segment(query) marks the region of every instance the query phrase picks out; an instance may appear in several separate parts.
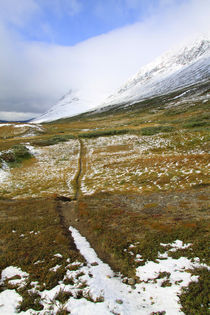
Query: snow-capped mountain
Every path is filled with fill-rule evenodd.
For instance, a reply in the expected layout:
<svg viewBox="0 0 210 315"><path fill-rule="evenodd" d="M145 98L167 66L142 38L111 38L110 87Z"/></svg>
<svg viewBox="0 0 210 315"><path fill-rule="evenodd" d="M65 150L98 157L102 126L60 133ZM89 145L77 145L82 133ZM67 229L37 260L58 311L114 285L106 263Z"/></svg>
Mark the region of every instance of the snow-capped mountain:
<svg viewBox="0 0 210 315"><path fill-rule="evenodd" d="M63 96L60 100L45 113L39 117L34 119L33 122L35 123L39 123L57 120L57 119L71 117L84 112L88 111L90 107L93 107L98 105L104 98L103 93L93 93L96 91L84 90L86 89L79 90L75 90L71 89L67 94Z"/></svg>
<svg viewBox="0 0 210 315"><path fill-rule="evenodd" d="M77 90L71 90L58 101L53 107L40 117L36 118L33 122L38 123L49 121L53 121L62 118L71 117L89 111L106 111L106 107L124 105L128 105L156 96L167 94L180 89L210 80L210 40L207 36L201 38L186 44L176 50L170 51L158 58L153 62L141 68L139 72L135 76L131 78L117 91L108 97L109 93L102 93L99 91L85 89Z"/></svg>
<svg viewBox="0 0 210 315"><path fill-rule="evenodd" d="M114 105L132 104L136 102L156 96L169 93L194 84L210 79L210 40L201 38L201 39L193 42L175 51L171 51L158 58L153 62L141 68L141 69L135 76L131 78L115 93L109 96L99 107L99 109L107 106Z"/></svg>

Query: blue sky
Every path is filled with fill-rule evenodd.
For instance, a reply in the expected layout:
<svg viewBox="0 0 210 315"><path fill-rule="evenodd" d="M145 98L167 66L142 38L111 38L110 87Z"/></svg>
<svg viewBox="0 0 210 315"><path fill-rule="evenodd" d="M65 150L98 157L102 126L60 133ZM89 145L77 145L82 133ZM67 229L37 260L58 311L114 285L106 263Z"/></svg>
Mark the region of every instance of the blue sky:
<svg viewBox="0 0 210 315"><path fill-rule="evenodd" d="M13 20L8 21L8 26L18 32L26 40L40 41L62 45L74 45L87 39L102 34L109 32L117 28L120 28L144 20L156 11L167 8L172 5L178 6L182 2L187 2L184 0L168 1L151 0L78 0L27 0L32 3L25 12L22 17L27 23L18 23ZM8 7L10 2L16 3L20 8L21 1L24 7L24 0L15 1L7 0L4 8L9 11Z"/></svg>
<svg viewBox="0 0 210 315"><path fill-rule="evenodd" d="M88 91L90 99L94 95L98 94L98 100L101 101L125 82L128 78L136 73L141 67L180 42L196 34L210 29L209 13L210 9L210 0L0 0L0 41L1 45L0 56L0 119L25 119L37 116L50 108L63 95L70 89L84 90Z"/></svg>

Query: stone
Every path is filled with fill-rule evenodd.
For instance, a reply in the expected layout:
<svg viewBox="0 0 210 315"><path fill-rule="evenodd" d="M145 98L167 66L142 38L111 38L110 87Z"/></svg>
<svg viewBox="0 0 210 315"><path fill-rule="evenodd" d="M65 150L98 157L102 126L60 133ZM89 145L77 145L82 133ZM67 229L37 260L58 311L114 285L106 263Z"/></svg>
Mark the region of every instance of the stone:
<svg viewBox="0 0 210 315"><path fill-rule="evenodd" d="M128 279L128 284L130 285L134 285L135 283L135 279L131 278Z"/></svg>

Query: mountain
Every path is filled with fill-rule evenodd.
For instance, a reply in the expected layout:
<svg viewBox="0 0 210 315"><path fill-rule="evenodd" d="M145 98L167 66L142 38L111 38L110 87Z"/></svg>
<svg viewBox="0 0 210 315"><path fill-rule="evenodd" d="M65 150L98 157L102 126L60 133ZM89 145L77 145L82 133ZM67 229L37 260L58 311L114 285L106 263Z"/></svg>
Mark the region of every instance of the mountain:
<svg viewBox="0 0 210 315"><path fill-rule="evenodd" d="M166 94L210 80L210 40L202 38L182 47L175 51L171 51L158 58L153 62L141 68L139 72L135 76L131 78L117 91L106 99L98 108L100 110L104 109L108 106L130 105L142 100L148 99L152 97Z"/></svg>
<svg viewBox="0 0 210 315"><path fill-rule="evenodd" d="M93 107L98 105L103 99L103 93L97 93L96 95L95 91L91 91L86 89L78 90L70 89L68 93L65 95L53 106L45 113L39 117L35 118L32 122L39 123L57 120L57 119L69 117L88 111L88 110L91 106Z"/></svg>
<svg viewBox="0 0 210 315"><path fill-rule="evenodd" d="M143 100L177 91L187 87L191 87L205 82L210 81L210 39L203 37L188 43L186 43L180 48L168 52L147 65L142 67L138 73L127 81L120 89L104 100L103 96L109 96L100 92L96 94L96 90L90 91L88 89L76 90L71 90L58 101L53 107L40 117L36 118L33 122L38 123L57 120L57 119L69 117L89 111L92 106L92 111L105 111L111 107L120 106L127 106Z"/></svg>
<svg viewBox="0 0 210 315"><path fill-rule="evenodd" d="M202 40L193 43L190 47L185 47L175 53L171 52L160 57L153 62L143 67L134 77L130 79L115 93L107 98L103 104L101 104L99 108L111 105L116 105L131 104L141 100L147 99L156 96L166 94L181 89L185 87L204 82L210 79L210 40Z"/></svg>

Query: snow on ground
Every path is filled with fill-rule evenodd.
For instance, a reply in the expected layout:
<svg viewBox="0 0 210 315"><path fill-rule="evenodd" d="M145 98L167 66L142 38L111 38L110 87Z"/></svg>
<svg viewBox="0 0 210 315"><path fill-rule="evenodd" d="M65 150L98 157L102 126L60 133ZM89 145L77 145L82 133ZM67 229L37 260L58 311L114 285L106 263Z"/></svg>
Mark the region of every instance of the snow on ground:
<svg viewBox="0 0 210 315"><path fill-rule="evenodd" d="M2 184L6 181L8 180L10 174L9 171L8 171L1 169L0 170L0 184Z"/></svg>
<svg viewBox="0 0 210 315"><path fill-rule="evenodd" d="M16 309L18 305L22 300L22 297L14 290L6 290L0 293L0 315L12 315L17 314Z"/></svg>
<svg viewBox="0 0 210 315"><path fill-rule="evenodd" d="M6 123L0 123L0 127L9 126L13 125L12 124Z"/></svg>
<svg viewBox="0 0 210 315"><path fill-rule="evenodd" d="M15 198L21 197L25 197L29 195L32 197L38 197L50 194L57 194L69 196L74 194L72 183L73 180L77 171L79 154L79 142L76 140L70 140L67 142L44 147L34 147L27 143L27 147L35 158L27 163L22 165L21 167L11 169L10 172L11 175L9 179L5 179L1 186L2 190L6 191L7 196L11 197L15 196ZM4 173L2 171L0 174L3 178Z"/></svg>
<svg viewBox="0 0 210 315"><path fill-rule="evenodd" d="M86 150L85 162L82 181L81 182L81 191L85 194L91 194L97 191L124 191L128 190L138 192L143 190L150 191L155 191L182 188L184 189L199 184L208 179L209 173L207 160L204 156L207 152L203 149L208 146L203 143L201 148L193 149L186 149L189 144L196 139L191 139L191 135L180 132L175 134L165 135L160 134L151 136L124 135L83 140ZM205 139L199 139L200 143Z"/></svg>
<svg viewBox="0 0 210 315"><path fill-rule="evenodd" d="M10 123L0 123L0 127L9 127L7 126L15 128L30 129L28 128L36 129L40 131L43 131L43 127L41 125L37 124L24 124L18 123L20 124Z"/></svg>
<svg viewBox="0 0 210 315"><path fill-rule="evenodd" d="M10 172L9 168L6 163L5 161L0 161L1 162L0 173L0 185L3 185L3 183L8 181L8 179L10 176ZM0 159L1 157L1 151L0 153Z"/></svg>
<svg viewBox="0 0 210 315"><path fill-rule="evenodd" d="M67 259L68 263L64 280L59 282L57 286L50 290L39 291L39 286L37 282L31 283L33 287L32 291L40 296L43 310L38 312L40 315L51 314L55 314L62 307L70 312L74 315L81 315L79 314L92 315L98 314L105 315L111 314L130 315L149 315L155 312L164 312L169 315L183 314L180 309L178 297L182 287L188 286L191 281L198 281L198 276L191 275L190 270L202 267L210 269L205 265L200 263L198 257L191 260L185 257L175 259L169 256L170 250L175 250L188 248L192 244L184 244L182 241L178 240L170 244L161 244L165 248L169 248L165 253L159 254L159 258L156 262L148 261L143 266L139 266L136 270L136 274L141 280L133 286L128 285L122 282L122 277L114 273L109 266L100 260L94 250L83 236L74 228L69 227L77 247L86 260L86 264L75 261L71 263L71 258ZM22 298L13 290L6 290L0 293L0 314L5 314L10 315L15 314L15 309ZM28 274L16 267L10 266L2 271L1 280L1 284L15 276L19 275L20 284L23 285L24 279L28 278ZM63 305L55 298L63 292L70 292L69 297ZM26 312L21 312L21 314L38 314L31 309ZM60 268L57 264L52 271L55 272ZM69 284L64 284L69 278Z"/></svg>

